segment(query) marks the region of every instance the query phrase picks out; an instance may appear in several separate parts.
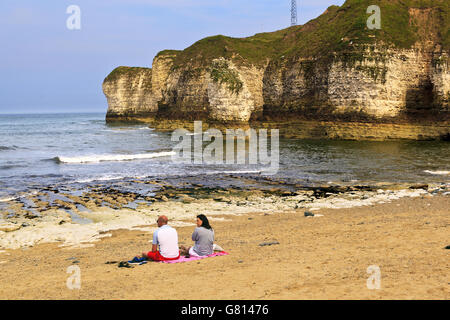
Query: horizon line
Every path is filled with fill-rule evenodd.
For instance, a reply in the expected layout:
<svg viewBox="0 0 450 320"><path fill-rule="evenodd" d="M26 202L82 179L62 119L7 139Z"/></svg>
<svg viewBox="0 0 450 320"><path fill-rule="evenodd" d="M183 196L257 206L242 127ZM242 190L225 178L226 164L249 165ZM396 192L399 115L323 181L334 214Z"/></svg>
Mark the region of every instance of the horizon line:
<svg viewBox="0 0 450 320"><path fill-rule="evenodd" d="M54 114L94 114L103 113L106 115L107 112L101 111L88 111L82 112L68 111L64 112L64 111L59 112L51 111L45 112L47 111L42 111L44 112L0 112L0 115L35 115Z"/></svg>

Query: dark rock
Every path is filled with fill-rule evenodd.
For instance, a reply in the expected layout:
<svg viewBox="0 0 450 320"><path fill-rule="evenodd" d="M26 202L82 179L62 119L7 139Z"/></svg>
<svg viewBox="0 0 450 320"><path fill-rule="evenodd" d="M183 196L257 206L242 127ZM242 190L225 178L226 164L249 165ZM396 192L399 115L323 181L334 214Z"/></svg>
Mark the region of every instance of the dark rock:
<svg viewBox="0 0 450 320"><path fill-rule="evenodd" d="M450 250L450 245L449 245L444 248Z"/></svg>
<svg viewBox="0 0 450 320"><path fill-rule="evenodd" d="M277 241L271 241L267 242L263 242L258 245L262 247L264 246L268 246L277 245L281 244Z"/></svg>
<svg viewBox="0 0 450 320"><path fill-rule="evenodd" d="M314 214L310 212L306 211L305 213L304 211L304 216L307 217L314 217Z"/></svg>
<svg viewBox="0 0 450 320"><path fill-rule="evenodd" d="M410 185L409 189L428 189L428 184L416 184L411 186Z"/></svg>
<svg viewBox="0 0 450 320"><path fill-rule="evenodd" d="M219 197L221 198L214 198L215 201L228 203L232 203L232 202L229 198L223 197Z"/></svg>
<svg viewBox="0 0 450 320"><path fill-rule="evenodd" d="M27 212L24 216L25 218L30 219L34 219L40 217L38 216L41 216L36 213Z"/></svg>
<svg viewBox="0 0 450 320"><path fill-rule="evenodd" d="M168 202L169 200L165 195L162 195L154 197L159 200L164 202Z"/></svg>

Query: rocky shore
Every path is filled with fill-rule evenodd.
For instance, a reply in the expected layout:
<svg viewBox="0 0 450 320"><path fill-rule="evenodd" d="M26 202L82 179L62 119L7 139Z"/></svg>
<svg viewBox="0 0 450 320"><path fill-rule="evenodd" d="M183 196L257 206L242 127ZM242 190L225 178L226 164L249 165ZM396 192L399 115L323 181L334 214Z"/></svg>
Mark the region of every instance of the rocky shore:
<svg viewBox="0 0 450 320"><path fill-rule="evenodd" d="M302 208L279 212L269 211L230 216L227 206L237 207L234 201L255 201L220 192L225 199L207 201L207 205L222 204L222 214L209 216L216 235L216 242L228 252L226 256L179 264L150 263L132 268L119 268L117 262L130 259L135 255L150 249L152 236L151 230L111 230L106 233L111 235L88 245L59 248L60 243L39 243L32 248L0 249L0 299L107 299L198 300L333 299L437 299L448 300L450 296L448 280L449 215L450 199L447 186L431 186L427 189L409 189L407 193L416 197L398 197L398 192L353 191L357 202L364 201L369 205L347 208L321 208L320 211ZM337 200L344 196L323 189L318 192L334 193L327 198L315 199L314 195L289 195L265 198L268 206L280 206L286 200L300 199L288 204L293 208L301 199L311 199L313 203L317 201ZM192 245L191 235L194 229L195 212L191 212L183 227L175 219L169 222L177 228L180 244ZM80 288L72 290L67 285L73 274L68 271L78 268L81 279ZM378 268L380 275L379 288L368 287L373 268ZM167 210L175 208L174 202L162 200L154 203ZM177 203L177 207L190 205ZM378 201L370 200L378 195ZM305 211L315 215L305 215Z"/></svg>
<svg viewBox="0 0 450 320"><path fill-rule="evenodd" d="M104 237L108 237L111 230L123 229L153 231L155 218L161 214L165 214L178 226L183 226L195 216L202 213L212 217L240 215L256 212L270 214L295 210L301 210L314 213L327 208L348 208L362 206L370 206L405 197L450 196L450 184L402 184L380 183L373 185L337 185L305 186L264 177L236 176L222 176L222 187L212 186L204 182L197 182L193 177L190 183L183 179L161 180L135 179L109 186L101 185L84 186L80 189L47 187L34 194L2 203L3 216L0 220L0 248L7 249L33 246L40 243L56 242L63 246L90 246Z"/></svg>

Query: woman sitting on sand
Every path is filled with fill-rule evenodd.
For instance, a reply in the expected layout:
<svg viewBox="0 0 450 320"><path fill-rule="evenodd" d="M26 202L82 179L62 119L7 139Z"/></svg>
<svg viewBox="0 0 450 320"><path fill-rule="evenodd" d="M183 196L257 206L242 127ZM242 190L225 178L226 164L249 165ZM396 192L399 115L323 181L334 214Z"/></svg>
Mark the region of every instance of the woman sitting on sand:
<svg viewBox="0 0 450 320"><path fill-rule="evenodd" d="M194 247L187 248L183 246L180 246L181 254L187 256L203 256L210 255L214 253L214 231L210 225L208 220L206 216L202 214L197 216L197 227L194 231L192 235L192 239L195 243Z"/></svg>

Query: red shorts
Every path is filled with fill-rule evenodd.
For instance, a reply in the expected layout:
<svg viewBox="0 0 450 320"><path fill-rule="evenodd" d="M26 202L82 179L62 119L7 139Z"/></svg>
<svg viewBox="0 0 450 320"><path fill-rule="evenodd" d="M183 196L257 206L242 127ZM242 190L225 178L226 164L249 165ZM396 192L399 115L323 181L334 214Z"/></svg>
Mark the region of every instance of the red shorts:
<svg viewBox="0 0 450 320"><path fill-rule="evenodd" d="M165 258L165 257L161 255L159 251L155 251L157 252L149 252L148 251L147 256L149 260L158 261L167 261L179 259L180 255L177 256L179 257L171 258Z"/></svg>

